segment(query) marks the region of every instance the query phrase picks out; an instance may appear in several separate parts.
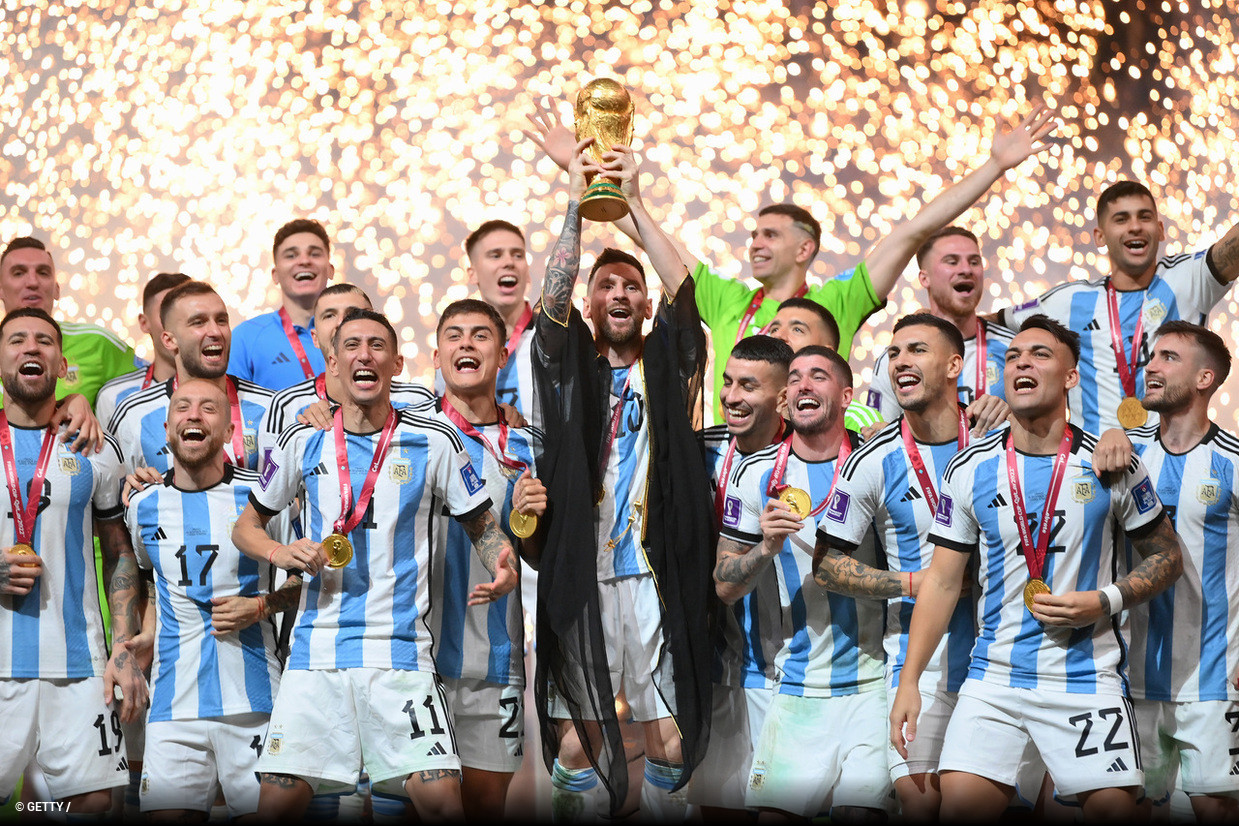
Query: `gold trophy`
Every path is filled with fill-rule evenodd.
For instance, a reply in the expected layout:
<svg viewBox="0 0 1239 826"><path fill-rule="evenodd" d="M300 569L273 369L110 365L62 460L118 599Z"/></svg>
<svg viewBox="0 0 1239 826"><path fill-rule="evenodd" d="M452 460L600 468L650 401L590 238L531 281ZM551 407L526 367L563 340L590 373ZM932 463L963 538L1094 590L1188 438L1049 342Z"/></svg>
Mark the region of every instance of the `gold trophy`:
<svg viewBox="0 0 1239 826"><path fill-rule="evenodd" d="M593 137L593 142L587 150L601 163L603 153L611 150L614 145L630 145L633 137L633 119L634 107L628 91L617 82L608 78L597 78L586 85L578 94L575 109L575 129L577 142ZM630 211L617 182L605 177L596 177L589 185L581 200L580 213L582 217L595 222L613 222L627 215Z"/></svg>

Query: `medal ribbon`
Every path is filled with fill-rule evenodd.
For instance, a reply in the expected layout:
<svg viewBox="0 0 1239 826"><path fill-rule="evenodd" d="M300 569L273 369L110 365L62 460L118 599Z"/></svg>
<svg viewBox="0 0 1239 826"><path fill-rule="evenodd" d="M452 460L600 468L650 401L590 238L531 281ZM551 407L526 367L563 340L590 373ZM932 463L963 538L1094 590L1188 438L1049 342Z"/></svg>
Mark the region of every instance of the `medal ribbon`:
<svg viewBox="0 0 1239 826"><path fill-rule="evenodd" d="M395 409L389 406L389 413L383 427L361 491L354 507L346 436L344 432L342 408L338 408L334 415L333 426L341 499L341 515L333 524L333 532L343 535L349 533L361 522L372 497L380 470L392 443L398 419Z"/></svg>
<svg viewBox="0 0 1239 826"><path fill-rule="evenodd" d="M767 489L767 496L771 498L777 497L781 492L791 486L782 484L791 451L792 435L789 435L779 447ZM852 451L852 445L845 431L844 437L840 444L839 452L835 460L834 471L830 488L826 497L815 507L811 510L808 516L813 517L822 512L832 497L842 466Z"/></svg>
<svg viewBox="0 0 1239 826"><path fill-rule="evenodd" d="M1112 341L1112 348L1115 355L1117 370L1125 396L1135 397L1135 379L1134 366L1137 362L1143 333L1143 305L1134 331L1131 356L1129 360L1122 342L1121 321L1118 307L1117 292L1112 285L1111 279L1106 279L1107 305Z"/></svg>
<svg viewBox="0 0 1239 826"><path fill-rule="evenodd" d="M1065 426L1064 433L1054 460L1051 479L1044 506L1038 526L1038 534L1034 545L1027 518L1017 463L1018 459L1012 437L1008 433L1006 450L1007 472L1013 508L1026 563L1031 578L1041 580L1052 527L1053 513L1065 473L1072 440L1072 434L1069 426Z"/></svg>
<svg viewBox="0 0 1239 826"><path fill-rule="evenodd" d="M976 383L974 387L974 399L987 394L988 390L987 375L987 351L986 328L984 320L977 318L977 325L975 355L976 363Z"/></svg>
<svg viewBox="0 0 1239 826"><path fill-rule="evenodd" d="M280 307L278 313L283 329L291 347L299 362L306 379L315 378L315 373L297 333L294 328L291 318L285 308Z"/></svg>
<svg viewBox="0 0 1239 826"><path fill-rule="evenodd" d="M533 316L532 309L528 301L526 301L524 310L511 334L510 335L506 345L506 349L510 358L513 355L522 335L532 321Z"/></svg>
<svg viewBox="0 0 1239 826"><path fill-rule="evenodd" d="M737 440L733 437L730 441L724 457L724 461L716 488L715 501L716 515L721 523L726 490L735 453ZM780 419L778 430L770 444L778 443L783 438L784 422Z"/></svg>
<svg viewBox="0 0 1239 826"><path fill-rule="evenodd" d="M154 377L155 364L153 363L147 367L140 389L145 390L152 384Z"/></svg>
<svg viewBox="0 0 1239 826"><path fill-rule="evenodd" d="M918 446L913 436L906 417L900 423L901 434L909 460L931 513L936 513L938 502L938 494L921 456ZM958 447L960 451L969 444L967 418L963 407L958 407Z"/></svg>
<svg viewBox="0 0 1239 826"><path fill-rule="evenodd" d="M496 403L499 419L499 444L497 450L489 439L473 424L467 421L461 413L446 399L440 398L441 409L450 421L465 435L480 441L485 448L501 466L522 473L528 466L525 462L508 457L506 453L509 434L509 428L504 418L502 410Z"/></svg>
<svg viewBox="0 0 1239 826"><path fill-rule="evenodd" d="M247 457L244 445L243 419L240 407L238 391L231 377L225 376L227 394L230 407L230 417L233 427L232 446L234 459L231 463L243 468L247 466ZM173 392L179 387L179 376L174 375L171 381ZM225 454L225 462L230 460Z"/></svg>
<svg viewBox="0 0 1239 826"><path fill-rule="evenodd" d="M314 387L317 397L322 400L327 400L325 377L325 373L316 376L314 380Z"/></svg>
<svg viewBox="0 0 1239 826"><path fill-rule="evenodd" d="M765 298L764 288L759 288L751 300L740 322L733 346L746 336L746 332L753 318L759 309ZM808 286L805 282L796 293L795 297L800 298L805 296L808 291ZM766 334L773 322L773 320L758 331L758 334Z"/></svg>
<svg viewBox="0 0 1239 826"><path fill-rule="evenodd" d="M31 544L43 485L55 442L55 431L50 427L45 428L40 451L30 488L31 500L23 506L22 497L12 438L4 411L0 408L0 455L2 455L15 529L15 544Z"/></svg>

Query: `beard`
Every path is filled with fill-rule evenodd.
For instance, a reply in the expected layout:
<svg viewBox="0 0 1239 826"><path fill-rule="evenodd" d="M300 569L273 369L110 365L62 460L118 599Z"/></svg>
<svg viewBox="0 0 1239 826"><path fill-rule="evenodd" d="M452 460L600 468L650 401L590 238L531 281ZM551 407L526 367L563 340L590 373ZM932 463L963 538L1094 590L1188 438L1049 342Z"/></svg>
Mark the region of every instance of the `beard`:
<svg viewBox="0 0 1239 826"><path fill-rule="evenodd" d="M50 370L34 381L33 377L25 379L15 370L12 374L7 374L0 378L0 382L3 386L5 396L21 404L37 404L54 395L57 378Z"/></svg>
<svg viewBox="0 0 1239 826"><path fill-rule="evenodd" d="M206 367L199 352L186 350L182 351L181 355L186 371L190 377L213 380L223 377L227 371L227 361L220 368L210 368Z"/></svg>
<svg viewBox="0 0 1239 826"><path fill-rule="evenodd" d="M1152 399L1148 399L1146 390L1146 398L1141 400L1142 406L1149 411L1161 413L1175 411L1190 406L1193 394L1188 387L1180 385L1179 386L1167 384L1163 386L1159 397Z"/></svg>
<svg viewBox="0 0 1239 826"><path fill-rule="evenodd" d="M625 321L631 325L627 330L622 330L614 323L609 315L604 315L598 325L598 336L605 342L613 347L623 347L632 343L641 337L641 325L640 320L635 314Z"/></svg>

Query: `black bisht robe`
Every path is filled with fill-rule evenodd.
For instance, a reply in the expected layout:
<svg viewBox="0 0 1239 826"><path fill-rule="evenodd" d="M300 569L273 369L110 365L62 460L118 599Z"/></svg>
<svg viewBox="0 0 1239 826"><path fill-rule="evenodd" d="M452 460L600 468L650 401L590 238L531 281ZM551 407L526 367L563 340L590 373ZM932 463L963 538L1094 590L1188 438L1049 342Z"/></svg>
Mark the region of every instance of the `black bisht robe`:
<svg viewBox="0 0 1239 826"><path fill-rule="evenodd" d="M555 755L558 735L546 710L549 686L567 705L587 753L594 749L581 720L598 720L603 728L599 774L610 795L612 813L619 811L628 793L627 765L611 687L600 615L593 507L605 469L598 466L610 416L611 369L606 359L599 358L591 332L575 307L565 327L544 313L537 318L532 362L535 388L543 418L543 454L535 460L550 503L538 585L536 702L548 770ZM707 349L691 277L686 277L672 303L663 298L642 354L651 446L644 543L661 599L663 637L674 664L675 720L681 735L685 771L678 786L683 787L706 751L711 710L711 666L714 631L714 525L709 483L693 428L700 423Z"/></svg>

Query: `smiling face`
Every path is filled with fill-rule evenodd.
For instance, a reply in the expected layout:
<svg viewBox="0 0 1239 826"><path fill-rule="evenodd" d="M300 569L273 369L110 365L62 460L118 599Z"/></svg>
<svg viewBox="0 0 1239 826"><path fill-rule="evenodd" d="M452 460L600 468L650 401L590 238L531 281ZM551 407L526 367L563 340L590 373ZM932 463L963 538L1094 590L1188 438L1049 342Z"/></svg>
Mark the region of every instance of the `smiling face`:
<svg viewBox="0 0 1239 826"><path fill-rule="evenodd" d="M786 372L781 365L765 361L739 359L731 356L725 367L720 400L729 434L733 437L741 438L753 433L762 433L776 428L779 417L778 408L786 390Z"/></svg>
<svg viewBox="0 0 1239 826"><path fill-rule="evenodd" d="M194 379L179 385L170 398L165 428L169 447L176 461L185 468L194 469L211 464L222 455L224 445L231 439L234 428L228 399L223 390L208 381Z"/></svg>
<svg viewBox="0 0 1239 826"><path fill-rule="evenodd" d="M219 294L211 292L190 294L181 297L170 309L162 340L190 378L218 379L226 374L228 364L231 333L227 308Z"/></svg>
<svg viewBox="0 0 1239 826"><path fill-rule="evenodd" d="M836 424L852 397L852 388L843 384L834 366L827 358L817 354L801 356L793 359L789 369L787 385L787 402L791 424L796 433L811 435L828 430Z"/></svg>
<svg viewBox="0 0 1239 826"><path fill-rule="evenodd" d="M898 404L903 410L918 413L924 411L935 401L948 396L955 399L957 380L964 360L951 346L941 331L924 324L911 324L895 332L887 349L889 374Z"/></svg>
<svg viewBox="0 0 1239 826"><path fill-rule="evenodd" d="M483 313L461 313L452 316L444 322L438 334L434 362L435 368L440 370L447 389L458 395L488 391L493 396L497 374L506 363L508 357L504 343L500 340L493 321Z"/></svg>
<svg viewBox="0 0 1239 826"><path fill-rule="evenodd" d="M392 380L403 370L403 360L389 331L384 325L372 319L356 318L341 323L336 330L336 349L328 358L328 370L338 378L346 396L358 406L368 406L388 398Z"/></svg>
<svg viewBox="0 0 1239 826"><path fill-rule="evenodd" d="M67 374L67 367L55 329L44 320L32 317L20 317L9 321L4 327L0 347L0 377L6 397L23 404L36 404L54 396L57 379Z"/></svg>
<svg viewBox="0 0 1239 826"><path fill-rule="evenodd" d="M637 269L627 263L612 263L600 267L590 281L585 317L591 319L595 327L597 337L615 348L630 344L641 336L643 321L651 317L653 309L643 277Z"/></svg>
<svg viewBox="0 0 1239 826"><path fill-rule="evenodd" d="M965 318L974 314L982 295L984 268L980 250L976 243L969 238L959 235L946 235L935 241L925 260L925 268L919 271L919 282L928 292L930 310L936 315L950 319Z"/></svg>
<svg viewBox="0 0 1239 826"><path fill-rule="evenodd" d="M1164 239L1164 229L1155 204L1150 198L1142 195L1128 195L1116 199L1109 205L1094 231L1095 241L1106 248L1106 252L1114 270L1136 277L1150 271L1156 264L1160 244Z"/></svg>
<svg viewBox="0 0 1239 826"><path fill-rule="evenodd" d="M329 254L321 238L313 232L304 232L291 235L284 239L276 251L272 273L274 280L284 294L292 298L306 298L316 296L322 291L334 273L334 268L329 259Z"/></svg>
<svg viewBox="0 0 1239 826"><path fill-rule="evenodd" d="M51 255L45 250L29 247L14 250L4 257L0 271L0 297L7 312L23 307L40 308L50 315L59 296L59 288Z"/></svg>
<svg viewBox="0 0 1239 826"><path fill-rule="evenodd" d="M748 251L753 277L763 284L780 281L796 270L806 270L815 250L813 238L797 226L790 215L775 213L768 213L758 217L755 228L752 233Z"/></svg>
<svg viewBox="0 0 1239 826"><path fill-rule="evenodd" d="M769 336L785 341L795 352L809 345L818 345L837 350L838 340L819 315L803 307L788 307L779 309L766 332Z"/></svg>
<svg viewBox="0 0 1239 826"><path fill-rule="evenodd" d="M1148 364L1145 371L1145 395L1141 401L1145 409L1161 413L1176 412L1190 407L1197 393L1211 388L1213 381L1212 371L1205 365L1200 350L1192 340L1183 335L1168 333L1157 338Z"/></svg>
<svg viewBox="0 0 1239 826"><path fill-rule="evenodd" d="M1031 328L1018 333L1007 348L1004 376L1004 391L1007 402L1014 414L1025 418L1034 418L1066 409L1067 391L1078 383L1078 374L1070 348L1045 329Z"/></svg>
<svg viewBox="0 0 1239 826"><path fill-rule="evenodd" d="M468 276L471 283L476 284L482 300L494 307L505 317L515 308L524 304L529 281L529 266L525 243L521 237L509 230L501 228L491 231L478 240L469 254Z"/></svg>

